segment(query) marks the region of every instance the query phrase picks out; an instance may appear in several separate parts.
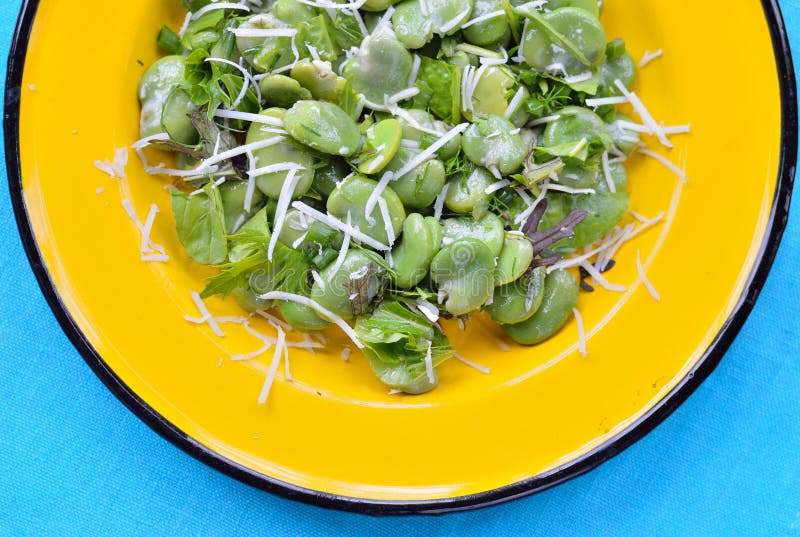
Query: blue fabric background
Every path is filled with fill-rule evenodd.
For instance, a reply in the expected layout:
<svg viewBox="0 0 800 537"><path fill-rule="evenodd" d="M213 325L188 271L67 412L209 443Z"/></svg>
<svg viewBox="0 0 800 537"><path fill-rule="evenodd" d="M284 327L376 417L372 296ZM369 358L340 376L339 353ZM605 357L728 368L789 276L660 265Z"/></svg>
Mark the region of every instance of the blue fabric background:
<svg viewBox="0 0 800 537"><path fill-rule="evenodd" d="M772 273L750 319L717 370L679 410L644 439L595 471L543 493L494 508L448 516L377 519L325 510L280 499L241 484L201 464L156 435L129 412L106 390L66 339L42 297L25 258L12 215L4 167L0 181L0 479L0 535L348 535L514 535L800 535L800 324L797 268L800 263L800 195L796 196L790 223ZM0 5L0 56L6 57L20 0L4 0ZM800 0L781 1L794 50L800 50Z"/></svg>

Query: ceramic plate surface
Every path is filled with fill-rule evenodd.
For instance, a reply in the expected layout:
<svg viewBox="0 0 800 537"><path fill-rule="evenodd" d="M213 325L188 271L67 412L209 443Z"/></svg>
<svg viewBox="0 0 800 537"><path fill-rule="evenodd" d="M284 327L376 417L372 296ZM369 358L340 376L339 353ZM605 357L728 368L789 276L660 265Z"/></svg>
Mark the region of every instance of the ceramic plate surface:
<svg viewBox="0 0 800 537"><path fill-rule="evenodd" d="M580 356L575 321L540 347L524 348L512 344L487 322L474 321L465 332L449 329L456 350L492 370L487 376L453 359L441 366L440 387L422 396L389 395L357 352L348 363L340 358L344 337L328 330L329 350L315 354L294 350L291 357L292 383L280 373L266 406L256 404L270 357L235 363L225 357L255 351L261 343L239 327L226 325L224 339L183 319L198 313L189 296L212 271L190 262L177 241L163 180L146 175L132 151L125 180L112 180L92 166L96 159L113 159L114 150L138 139L137 80L158 55L154 37L164 21L177 29L184 18L177 1L108 2L45 0L25 2L10 62L5 125L11 191L23 240L44 292L70 339L109 388L151 427L189 453L238 479L281 495L330 507L373 513L439 512L487 505L537 491L584 472L619 452L659 423L711 372L743 323L765 279L785 225L796 153L795 89L788 47L776 3L711 1L609 0L602 18L610 37L624 37L635 59L660 48L665 54L642 70L635 89L656 117L670 124L692 123L692 135L672 137L676 148L667 151L651 139L650 146L687 171L687 185L656 161L639 155L630 159L631 209L649 218L664 212L664 222L622 248L608 277L628 291L581 293L580 304L588 336L588 357ZM172 257L166 264L139 261L139 233L121 206L122 199L129 199L143 219L151 202L161 207L152 236ZM636 250L663 300L654 302L637 276ZM216 315L242 315L235 302L211 299L208 306ZM268 324L253 324L267 334Z"/></svg>

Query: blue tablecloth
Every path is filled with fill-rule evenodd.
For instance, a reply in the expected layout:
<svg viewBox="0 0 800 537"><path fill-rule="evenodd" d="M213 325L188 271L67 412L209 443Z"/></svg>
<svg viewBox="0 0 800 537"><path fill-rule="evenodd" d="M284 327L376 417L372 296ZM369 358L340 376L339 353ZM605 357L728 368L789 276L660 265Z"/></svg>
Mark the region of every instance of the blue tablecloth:
<svg viewBox="0 0 800 537"><path fill-rule="evenodd" d="M377 534L466 535L800 535L800 313L800 289L795 271L800 263L800 199L796 199L787 232L772 272L752 315L717 370L679 410L644 439L591 473L543 493L494 508L436 518L422 517L380 519L329 511L277 498L242 484L199 463L156 435L118 402L88 368L61 331L40 292L24 255L13 219L4 168L0 180L0 488L0 535L292 535ZM0 55L6 57L20 0L6 0L0 4ZM800 0L782 0L782 6L794 49L800 51ZM757 104L743 102L749 114Z"/></svg>

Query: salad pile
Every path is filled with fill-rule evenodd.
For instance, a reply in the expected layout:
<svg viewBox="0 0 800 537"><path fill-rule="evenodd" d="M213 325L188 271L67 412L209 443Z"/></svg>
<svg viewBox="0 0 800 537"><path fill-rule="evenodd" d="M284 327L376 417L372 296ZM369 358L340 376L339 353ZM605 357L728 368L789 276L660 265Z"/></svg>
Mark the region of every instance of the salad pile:
<svg viewBox="0 0 800 537"><path fill-rule="evenodd" d="M164 27L157 41L167 54L146 70L139 85L142 146L174 153L175 167L147 166L147 172L175 177L171 199L178 235L189 256L198 263L219 267L201 296L231 296L249 311L274 309L294 328L310 334L337 323L363 351L377 377L391 388L413 394L426 392L437 385L436 367L454 353L438 321L485 312L518 343L532 346L554 335L574 313L580 289L575 277L560 264L563 258L598 241L613 229L628 211L626 156L639 147L637 125L615 109L632 86L637 68L621 39L609 40L599 20L601 3L596 0L540 0L524 3L513 0L269 0L238 3L188 0L186 21L178 33Z"/></svg>

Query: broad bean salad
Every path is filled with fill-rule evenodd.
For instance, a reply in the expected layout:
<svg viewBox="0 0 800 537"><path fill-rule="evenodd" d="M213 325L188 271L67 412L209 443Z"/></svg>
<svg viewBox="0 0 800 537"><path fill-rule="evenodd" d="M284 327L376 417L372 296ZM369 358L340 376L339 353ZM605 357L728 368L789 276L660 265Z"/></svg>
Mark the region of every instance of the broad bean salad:
<svg viewBox="0 0 800 537"><path fill-rule="evenodd" d="M179 239L194 262L218 267L219 273L208 280L202 296L233 297L246 310L278 313L295 330L313 334L337 323L362 351L375 375L390 388L410 394L426 393L438 384L437 366L454 355L439 319L463 319L484 311L517 343L533 346L551 337L574 315L580 283L561 261L606 236L628 212L629 194L624 158L639 147L640 128L615 108L628 96L638 70L622 39L609 39L599 19L603 2L586 0L268 0L237 3L186 0L188 15L179 32L163 27L157 42L167 54L147 69L139 85L142 147L173 153L175 166L147 166L148 172L174 177L171 202Z"/></svg>

